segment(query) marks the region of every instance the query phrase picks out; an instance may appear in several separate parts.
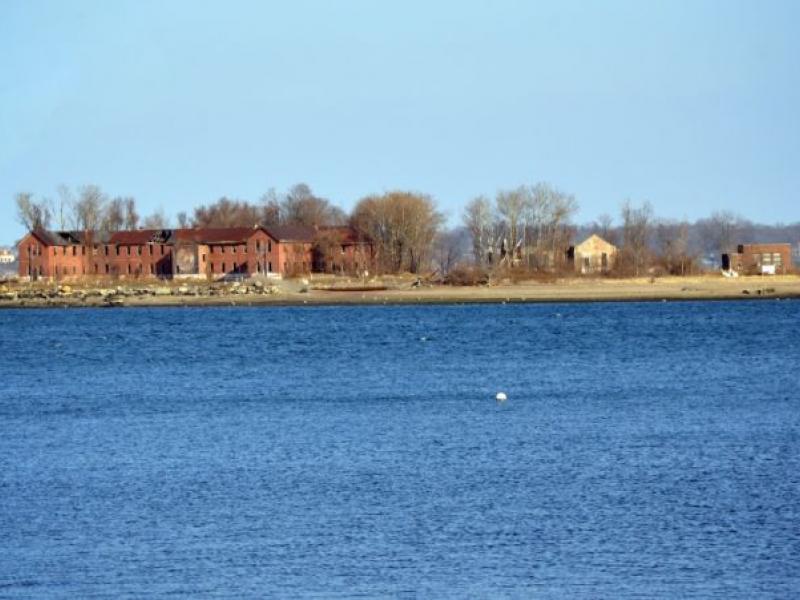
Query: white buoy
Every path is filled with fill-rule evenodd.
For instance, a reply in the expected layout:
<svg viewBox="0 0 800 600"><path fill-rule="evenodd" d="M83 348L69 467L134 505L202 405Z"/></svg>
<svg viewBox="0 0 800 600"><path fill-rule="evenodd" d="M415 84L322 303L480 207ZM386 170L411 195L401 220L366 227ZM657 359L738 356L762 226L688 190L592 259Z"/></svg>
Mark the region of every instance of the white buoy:
<svg viewBox="0 0 800 600"><path fill-rule="evenodd" d="M496 401L499 403L505 402L507 399L507 395L503 392L498 392L496 395Z"/></svg>

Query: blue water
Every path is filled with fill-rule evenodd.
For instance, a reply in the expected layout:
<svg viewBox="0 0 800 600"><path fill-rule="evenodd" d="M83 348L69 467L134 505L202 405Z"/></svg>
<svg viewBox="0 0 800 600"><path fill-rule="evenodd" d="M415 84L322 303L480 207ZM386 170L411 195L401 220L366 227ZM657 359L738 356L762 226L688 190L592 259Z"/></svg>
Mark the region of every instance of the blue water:
<svg viewBox="0 0 800 600"><path fill-rule="evenodd" d="M270 597L575 598L792 598L800 594L800 301L386 307L114 309L0 311L0 598ZM500 389L510 397L501 407L493 399Z"/></svg>

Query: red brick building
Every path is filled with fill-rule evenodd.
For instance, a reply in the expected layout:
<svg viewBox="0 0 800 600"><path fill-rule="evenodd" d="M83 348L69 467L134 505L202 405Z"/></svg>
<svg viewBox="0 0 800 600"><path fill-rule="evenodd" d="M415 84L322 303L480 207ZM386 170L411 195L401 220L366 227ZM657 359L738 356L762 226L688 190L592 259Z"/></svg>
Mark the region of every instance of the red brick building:
<svg viewBox="0 0 800 600"><path fill-rule="evenodd" d="M267 227L211 228L120 231L111 233L34 230L28 233L19 243L19 275L33 279L46 278L65 279L86 276L100 276L130 278L224 278L229 276L294 275L310 272L314 266L315 245L320 234L315 228L300 226L271 226Z"/></svg>
<svg viewBox="0 0 800 600"><path fill-rule="evenodd" d="M792 270L792 259L791 244L785 243L776 243L772 244L745 244L737 246L737 253L722 254L722 268L726 271L734 271L746 274L783 274Z"/></svg>
<svg viewBox="0 0 800 600"><path fill-rule="evenodd" d="M321 227L317 229L315 238L313 271L343 274L359 274L374 268L375 260L374 246L370 240L351 227L345 226L341 227Z"/></svg>

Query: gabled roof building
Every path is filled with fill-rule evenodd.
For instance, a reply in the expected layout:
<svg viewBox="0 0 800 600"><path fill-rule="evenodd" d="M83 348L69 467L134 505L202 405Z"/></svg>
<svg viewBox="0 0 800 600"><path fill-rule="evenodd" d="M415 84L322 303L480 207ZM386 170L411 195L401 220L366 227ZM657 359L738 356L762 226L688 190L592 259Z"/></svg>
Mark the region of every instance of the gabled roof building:
<svg viewBox="0 0 800 600"><path fill-rule="evenodd" d="M613 267L618 252L617 247L595 234L593 234L575 246L570 246L567 252L567 261L572 264L575 271L582 274L596 274L609 272Z"/></svg>
<svg viewBox="0 0 800 600"><path fill-rule="evenodd" d="M20 277L56 279L96 276L134 278L150 277L169 278L211 278L296 275L311 272L314 262L314 249L320 234L315 228L300 226L253 227L140 230L109 232L48 231L41 229L32 230L18 243L19 257L19 273Z"/></svg>

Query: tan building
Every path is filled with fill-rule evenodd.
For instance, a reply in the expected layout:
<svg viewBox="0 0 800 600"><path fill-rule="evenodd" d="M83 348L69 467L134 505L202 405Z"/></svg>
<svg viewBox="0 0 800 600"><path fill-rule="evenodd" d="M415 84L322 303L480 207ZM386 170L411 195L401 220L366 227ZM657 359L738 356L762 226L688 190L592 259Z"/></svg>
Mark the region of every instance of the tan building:
<svg viewBox="0 0 800 600"><path fill-rule="evenodd" d="M570 247L567 251L567 261L572 264L575 271L582 274L593 274L606 273L613 268L615 259L618 251L617 247L595 234L593 234L579 244Z"/></svg>

